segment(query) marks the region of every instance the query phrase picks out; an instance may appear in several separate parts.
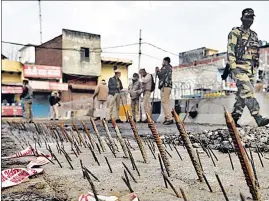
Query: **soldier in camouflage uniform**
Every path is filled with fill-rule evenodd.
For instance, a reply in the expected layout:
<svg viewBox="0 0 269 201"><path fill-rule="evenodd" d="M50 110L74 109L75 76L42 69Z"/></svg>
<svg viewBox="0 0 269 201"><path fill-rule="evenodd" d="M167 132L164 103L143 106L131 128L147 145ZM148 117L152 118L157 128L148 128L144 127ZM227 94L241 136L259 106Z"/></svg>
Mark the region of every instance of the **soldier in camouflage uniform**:
<svg viewBox="0 0 269 201"><path fill-rule="evenodd" d="M254 12L252 8L247 8L242 11L242 15L241 19L242 23L242 26L233 28L228 37L228 44L227 49L228 59L232 76L236 83L238 91L236 95L236 101L233 109L232 116L234 120L237 127L241 126L237 123L243 112L244 107L247 106L247 107L259 126L264 126L269 124L269 119L262 117L259 113L260 107L255 97L254 86L254 76L256 72L259 65L259 48L258 37L256 33L249 28L253 24L254 18Z"/></svg>
<svg viewBox="0 0 269 201"><path fill-rule="evenodd" d="M173 124L173 122L170 105L170 96L172 88L172 67L170 64L170 59L169 57L165 57L163 60L163 66L160 70L157 66L156 69L155 69L159 79L159 88L161 91L161 98L162 108L164 111L165 116L165 120L163 123L164 125L168 125Z"/></svg>

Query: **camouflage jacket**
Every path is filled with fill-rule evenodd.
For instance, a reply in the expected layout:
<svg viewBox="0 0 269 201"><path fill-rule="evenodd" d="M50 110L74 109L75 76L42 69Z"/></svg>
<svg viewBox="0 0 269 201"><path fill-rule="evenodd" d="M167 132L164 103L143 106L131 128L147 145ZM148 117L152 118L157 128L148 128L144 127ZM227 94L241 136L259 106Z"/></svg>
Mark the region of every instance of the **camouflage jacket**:
<svg viewBox="0 0 269 201"><path fill-rule="evenodd" d="M172 88L172 66L170 65L166 65L168 66L163 66L158 74L159 82L159 89L164 88L162 87L167 87Z"/></svg>
<svg viewBox="0 0 269 201"><path fill-rule="evenodd" d="M256 68L259 64L259 44L258 37L256 33L250 29L249 30L245 30L241 27L234 27L228 36L227 55L231 70L235 69L236 67L245 69L245 70L249 71L253 65Z"/></svg>

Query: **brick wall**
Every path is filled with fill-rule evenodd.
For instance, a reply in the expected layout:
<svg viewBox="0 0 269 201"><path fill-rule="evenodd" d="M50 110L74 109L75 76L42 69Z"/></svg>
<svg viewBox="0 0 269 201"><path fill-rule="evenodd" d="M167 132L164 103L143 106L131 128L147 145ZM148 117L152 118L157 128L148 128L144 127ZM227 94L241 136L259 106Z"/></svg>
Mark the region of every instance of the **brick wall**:
<svg viewBox="0 0 269 201"><path fill-rule="evenodd" d="M35 62L37 65L41 65L58 66L62 67L62 50L54 49L45 49L48 48L62 48L62 35L59 36L35 48ZM43 48L38 48L41 47Z"/></svg>

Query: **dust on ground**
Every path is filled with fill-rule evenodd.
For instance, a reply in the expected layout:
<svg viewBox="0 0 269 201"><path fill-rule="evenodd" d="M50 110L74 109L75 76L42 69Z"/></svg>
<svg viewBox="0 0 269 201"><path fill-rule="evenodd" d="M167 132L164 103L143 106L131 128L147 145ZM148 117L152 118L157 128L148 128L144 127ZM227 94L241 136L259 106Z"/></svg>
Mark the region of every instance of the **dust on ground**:
<svg viewBox="0 0 269 201"><path fill-rule="evenodd" d="M93 156L88 148L80 147L82 153L77 157L73 154L69 143L64 143L64 148L72 160L73 169L72 171L64 156L58 153L56 147L55 143L49 143L52 150L64 168L60 168L56 161L54 165L50 163L43 166L45 173L16 186L3 190L2 195L2 200L64 200L77 201L80 195L92 190L87 180L83 179L80 163L80 158L83 163L91 172L97 176L100 182L93 180L97 190L98 194L120 196L128 194L128 188L121 179L124 169L122 163L123 161L132 172L138 183L134 183L131 178L129 178L132 187L141 201L159 201L168 200L170 201L183 200L183 198L177 198L171 188L166 189L161 175L161 171L158 160L155 160L148 147L144 145L149 159L149 163L145 164L138 147L134 139L130 139L131 146L136 149L131 151L135 160L141 176L139 176L132 168L130 160L123 158L123 154L119 143L117 142L118 147L121 152L117 153L117 158L114 157L106 145L106 152L100 154L95 150L96 155L100 163L100 166L95 162ZM178 191L180 187L184 189L188 200L202 201L225 200L215 177L215 173L218 173L223 185L230 200L240 200L239 195L240 192L251 200L249 191L237 156L233 153L231 154L235 170L232 170L228 155L215 151L214 152L219 161L215 159L216 167L214 167L211 159L199 148L203 168L206 176L213 190L211 194L205 183L201 183L197 180L197 176L191 162L187 152L182 146L176 146L183 159L182 162L174 149L167 146L167 150L172 157L168 156L171 165L172 173L169 179ZM269 174L268 172L269 162L266 158L269 154L265 152L263 157L264 168L262 168L257 154L253 153L262 196L262 200L269 200ZM21 149L20 144L9 132L3 132L1 137L2 139L2 156L12 154ZM2 159L2 167L25 167L28 162L23 159L13 159L9 161ZM204 125L186 125L186 130L193 133L217 128L216 126ZM179 133L174 125L166 127L160 124L156 125L160 135L171 134ZM123 135L129 137L133 136L129 124L118 124ZM138 125L138 132L146 135L151 133L146 124ZM107 157L114 173L110 173L104 157ZM42 146L37 148L44 153L49 153L45 148L44 142ZM157 158L158 149L155 153ZM104 137L103 129L101 135ZM223 128L223 126L218 126L218 128ZM114 132L111 132L114 138Z"/></svg>

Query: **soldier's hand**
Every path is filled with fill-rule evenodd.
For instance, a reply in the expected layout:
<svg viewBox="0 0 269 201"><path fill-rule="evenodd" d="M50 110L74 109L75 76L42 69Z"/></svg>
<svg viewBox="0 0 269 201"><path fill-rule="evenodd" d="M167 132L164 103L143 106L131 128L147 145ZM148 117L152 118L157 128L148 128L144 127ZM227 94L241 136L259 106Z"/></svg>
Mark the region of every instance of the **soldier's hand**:
<svg viewBox="0 0 269 201"><path fill-rule="evenodd" d="M159 67L156 67L155 69L155 73L156 71L157 73L160 71Z"/></svg>

